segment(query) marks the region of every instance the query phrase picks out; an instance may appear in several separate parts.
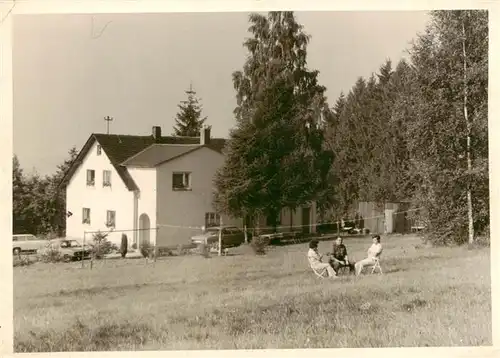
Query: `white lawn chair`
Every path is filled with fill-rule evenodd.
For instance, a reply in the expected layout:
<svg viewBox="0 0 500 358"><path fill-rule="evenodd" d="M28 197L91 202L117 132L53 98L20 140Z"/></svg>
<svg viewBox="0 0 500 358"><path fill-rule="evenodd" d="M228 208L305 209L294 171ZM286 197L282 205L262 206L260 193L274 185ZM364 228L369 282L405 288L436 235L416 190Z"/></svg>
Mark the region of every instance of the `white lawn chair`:
<svg viewBox="0 0 500 358"><path fill-rule="evenodd" d="M323 279L329 276L328 275L326 267L320 270L317 270L311 267L311 268L316 275L317 276L322 279Z"/></svg>
<svg viewBox="0 0 500 358"><path fill-rule="evenodd" d="M309 266L313 271L316 275L317 276L322 279L328 277L328 275L327 268L325 267L319 270L312 267L310 263L309 262Z"/></svg>
<svg viewBox="0 0 500 358"><path fill-rule="evenodd" d="M371 271L371 272L373 275L378 268L380 274L383 274L383 271L380 265L380 258L376 258L374 259L375 263Z"/></svg>

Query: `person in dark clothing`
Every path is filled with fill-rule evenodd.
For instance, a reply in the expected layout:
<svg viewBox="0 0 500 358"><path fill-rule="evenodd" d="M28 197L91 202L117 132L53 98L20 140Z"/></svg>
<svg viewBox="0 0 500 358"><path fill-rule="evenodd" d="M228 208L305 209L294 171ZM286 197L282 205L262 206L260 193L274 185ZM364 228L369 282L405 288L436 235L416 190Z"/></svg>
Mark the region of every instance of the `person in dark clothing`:
<svg viewBox="0 0 500 358"><path fill-rule="evenodd" d="M350 272L354 272L355 268L355 262L349 260L347 253L347 249L343 243L343 240L339 235L333 244L332 252L330 254L330 258L329 262L331 266L332 266L336 273L338 273L339 268L346 266L350 267L349 268Z"/></svg>

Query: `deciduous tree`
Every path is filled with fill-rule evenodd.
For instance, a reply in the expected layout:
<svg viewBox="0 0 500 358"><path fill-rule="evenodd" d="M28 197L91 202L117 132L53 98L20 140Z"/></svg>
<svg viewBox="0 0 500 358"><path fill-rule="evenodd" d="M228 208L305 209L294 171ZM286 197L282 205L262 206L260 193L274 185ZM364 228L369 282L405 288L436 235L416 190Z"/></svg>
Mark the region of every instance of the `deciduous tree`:
<svg viewBox="0 0 500 358"><path fill-rule="evenodd" d="M488 15L486 11L478 10L432 11L432 20L425 32L417 40L412 48L412 61L415 71L416 90L414 94L416 119L407 124L409 150L413 163L413 173L419 173L421 185L418 195L422 205L427 208L434 241L439 242L473 242L476 234L473 229L484 231L489 218L488 199L487 108L488 40Z"/></svg>

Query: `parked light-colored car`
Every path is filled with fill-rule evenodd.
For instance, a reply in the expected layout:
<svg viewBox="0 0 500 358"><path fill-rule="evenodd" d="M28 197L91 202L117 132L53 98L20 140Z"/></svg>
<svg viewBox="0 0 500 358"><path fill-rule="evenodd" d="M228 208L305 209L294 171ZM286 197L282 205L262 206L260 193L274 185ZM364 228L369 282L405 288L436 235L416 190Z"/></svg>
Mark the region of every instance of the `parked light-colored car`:
<svg viewBox="0 0 500 358"><path fill-rule="evenodd" d="M223 234L222 235L222 249L235 247L239 246L245 242L245 236L243 231L236 227L232 226L216 226L207 228L203 234L191 237L191 243L198 245L203 244L213 249L218 249L219 239L219 233ZM248 234L248 238L250 241L250 234Z"/></svg>
<svg viewBox="0 0 500 358"><path fill-rule="evenodd" d="M38 253L42 255L47 254L51 251L53 252L56 251L62 256L64 261L69 262L69 261L87 259L91 256L90 248L86 247L84 248L78 240L61 238L57 239L50 240L48 244L42 249Z"/></svg>
<svg viewBox="0 0 500 358"><path fill-rule="evenodd" d="M13 236L13 254L17 255L22 252L26 252L35 253L46 245L48 241L44 239L37 238L35 235L29 234L17 234Z"/></svg>

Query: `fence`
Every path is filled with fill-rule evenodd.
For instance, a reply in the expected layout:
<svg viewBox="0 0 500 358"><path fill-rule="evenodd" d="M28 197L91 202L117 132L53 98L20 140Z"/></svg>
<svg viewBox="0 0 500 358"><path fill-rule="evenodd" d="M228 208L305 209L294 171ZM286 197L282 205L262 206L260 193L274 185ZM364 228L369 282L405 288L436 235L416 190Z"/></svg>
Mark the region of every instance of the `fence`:
<svg viewBox="0 0 500 358"><path fill-rule="evenodd" d="M248 242L257 235L268 235L271 245L274 239L278 242L289 241L293 243L298 243L312 235L329 233L334 234L359 233L368 233L358 230L368 223L378 229L370 233L382 233L401 232L401 227L404 232L419 231L426 228L418 214L419 208L395 212L388 210L382 215L367 217L358 216L341 220L323 221L316 223L304 225L290 225L243 227L237 225L231 226L223 226L224 244L221 248L222 231L198 225L186 225L160 224L156 227L143 229L108 230L84 231L83 236L83 248L91 248L91 258L87 265L92 269L96 258L101 258L103 263L112 258L119 258L118 245L105 240L110 233L121 233L131 237L127 237L129 245L133 250L128 252L128 256L145 258L146 264L151 261L155 263L158 256L170 255L176 250L179 255L196 248L207 241L205 248L222 256L224 247L238 246L243 241ZM214 235L207 235L207 231L217 230ZM86 264L86 260L81 260L82 269ZM18 261L23 264L23 260L18 256ZM403 225L397 223L402 221Z"/></svg>
<svg viewBox="0 0 500 358"><path fill-rule="evenodd" d="M322 221L310 224L266 226L257 226L249 227L238 225L225 225L221 222L219 226L223 226L224 234L228 236L241 235L242 232L252 237L258 235L275 233L303 235L329 232L338 234L353 233L364 233L360 229L366 228L368 223L371 229L367 232L381 234L386 233L401 232L399 233L409 232L413 229L422 229L419 219L407 214L421 210L417 208L403 211L393 212L388 210L382 215L377 215L369 217L364 217L358 216L351 218L345 218L341 220ZM150 244L168 249L175 249L183 246L189 248L191 244L191 238L196 239L193 241L201 241L203 236L207 231L211 231L210 227L205 227L202 225L179 225L167 223L159 223L156 228L150 229L154 231L154 235L151 239ZM114 230L114 232L123 232L127 230Z"/></svg>
<svg viewBox="0 0 500 358"><path fill-rule="evenodd" d="M92 269L94 259L101 258L105 260L120 255L116 251L118 251L118 243L108 241L107 238L110 233L120 233L127 236L127 252L129 248L139 251L133 251L147 258L150 254L152 245L150 240L152 232L157 232L159 228L147 228L143 229L131 229L119 230L113 229L105 231L101 230L91 231L84 231L83 236L83 249L90 248L91 253L90 258L90 268ZM129 234L132 233L132 244L127 234ZM81 260L82 269L83 269L85 260ZM137 236L133 234L137 232Z"/></svg>

